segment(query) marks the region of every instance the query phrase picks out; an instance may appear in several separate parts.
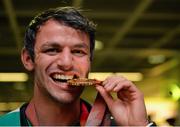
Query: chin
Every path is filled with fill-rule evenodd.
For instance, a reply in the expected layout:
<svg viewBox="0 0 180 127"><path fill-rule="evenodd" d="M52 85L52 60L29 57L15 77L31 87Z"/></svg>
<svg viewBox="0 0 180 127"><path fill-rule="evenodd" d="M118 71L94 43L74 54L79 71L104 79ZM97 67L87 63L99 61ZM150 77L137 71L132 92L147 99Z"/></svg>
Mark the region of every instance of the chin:
<svg viewBox="0 0 180 127"><path fill-rule="evenodd" d="M64 93L52 95L52 97L57 103L64 104L69 104L73 103L77 101L79 101L81 93L82 93L83 89L79 92L78 91L78 95L77 93L75 94L68 93Z"/></svg>
<svg viewBox="0 0 180 127"><path fill-rule="evenodd" d="M63 104L71 104L77 102L75 101L79 101L80 97L80 96L76 97L71 98L73 97L67 98L68 97L62 98L54 98L54 100L58 103L62 105Z"/></svg>

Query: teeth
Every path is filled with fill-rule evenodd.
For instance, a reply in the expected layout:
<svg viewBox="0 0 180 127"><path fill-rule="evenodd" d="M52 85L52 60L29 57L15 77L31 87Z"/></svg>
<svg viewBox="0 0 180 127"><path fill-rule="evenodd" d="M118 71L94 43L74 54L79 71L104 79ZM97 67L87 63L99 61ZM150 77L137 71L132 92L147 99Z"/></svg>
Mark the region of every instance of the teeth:
<svg viewBox="0 0 180 127"><path fill-rule="evenodd" d="M53 77L54 79L65 80L73 79L73 75L64 75L58 74L54 74Z"/></svg>

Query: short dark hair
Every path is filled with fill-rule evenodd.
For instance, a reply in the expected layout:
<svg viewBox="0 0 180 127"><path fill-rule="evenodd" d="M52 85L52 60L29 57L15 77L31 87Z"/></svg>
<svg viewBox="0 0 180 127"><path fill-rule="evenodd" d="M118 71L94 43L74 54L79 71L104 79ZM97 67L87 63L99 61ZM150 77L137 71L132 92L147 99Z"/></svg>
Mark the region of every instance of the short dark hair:
<svg viewBox="0 0 180 127"><path fill-rule="evenodd" d="M66 25L71 27L77 29L81 30L85 32L89 35L90 43L90 54L91 52L90 60L92 60L93 56L93 52L95 45L95 37L96 25L86 17L81 14L81 10L77 9L73 7L60 7L56 8L51 8L41 13L34 17L35 18L31 21L26 30L24 40L24 45L28 52L32 60L34 61L34 48L36 35L38 30L39 30L40 26L44 24L47 20L52 19L62 22Z"/></svg>

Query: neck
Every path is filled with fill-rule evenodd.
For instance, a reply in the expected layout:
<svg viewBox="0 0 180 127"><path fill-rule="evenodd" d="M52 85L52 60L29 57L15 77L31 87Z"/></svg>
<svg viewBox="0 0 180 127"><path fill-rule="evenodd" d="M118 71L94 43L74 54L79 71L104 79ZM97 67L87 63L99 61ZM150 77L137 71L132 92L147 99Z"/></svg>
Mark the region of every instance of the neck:
<svg viewBox="0 0 180 127"><path fill-rule="evenodd" d="M53 101L50 99L45 99L40 96L42 95L37 95L33 97L33 98L30 102L26 110L26 114L28 119L31 121L32 125L38 125L36 126L42 125L40 126L47 125L72 125L78 122L80 115L80 99L76 101L69 104L62 104L58 102Z"/></svg>

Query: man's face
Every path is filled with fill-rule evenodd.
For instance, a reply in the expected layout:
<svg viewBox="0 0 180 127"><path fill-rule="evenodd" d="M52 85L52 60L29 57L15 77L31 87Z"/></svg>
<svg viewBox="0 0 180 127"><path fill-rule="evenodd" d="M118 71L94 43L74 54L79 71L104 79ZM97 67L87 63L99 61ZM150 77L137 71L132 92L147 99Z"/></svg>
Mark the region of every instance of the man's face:
<svg viewBox="0 0 180 127"><path fill-rule="evenodd" d="M68 85L66 81L68 79L77 78L81 77L82 78L87 77L90 67L90 47L89 36L84 32L72 28L64 25L58 22L53 20L49 20L42 26L40 28L37 34L35 43L34 52L35 52L34 65L35 83L37 90L34 91L44 96L50 97L61 103L70 103L78 99L81 94L83 90L83 87L77 87Z"/></svg>

